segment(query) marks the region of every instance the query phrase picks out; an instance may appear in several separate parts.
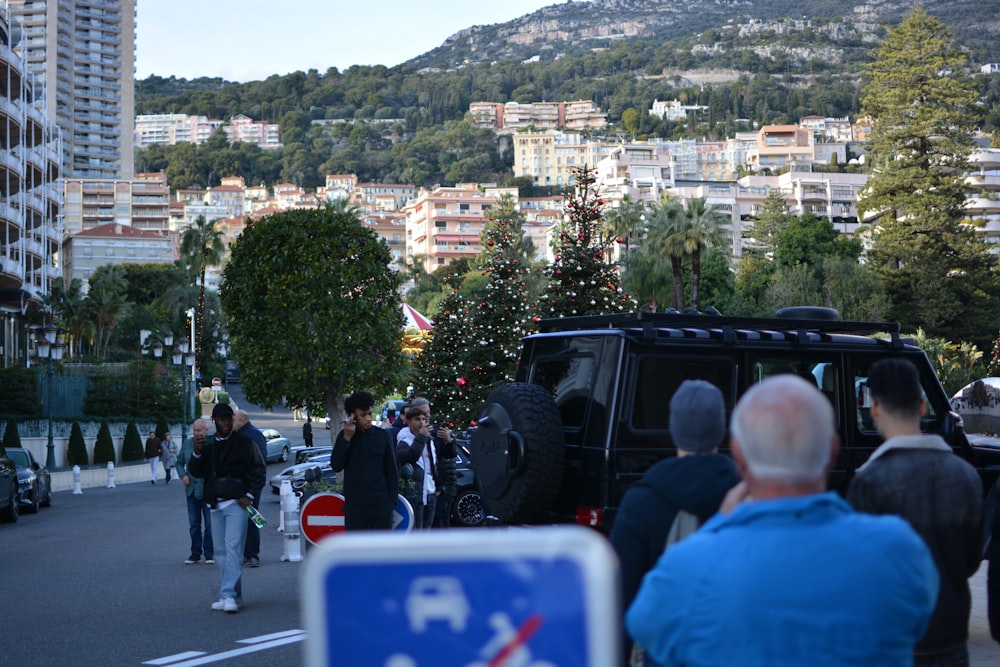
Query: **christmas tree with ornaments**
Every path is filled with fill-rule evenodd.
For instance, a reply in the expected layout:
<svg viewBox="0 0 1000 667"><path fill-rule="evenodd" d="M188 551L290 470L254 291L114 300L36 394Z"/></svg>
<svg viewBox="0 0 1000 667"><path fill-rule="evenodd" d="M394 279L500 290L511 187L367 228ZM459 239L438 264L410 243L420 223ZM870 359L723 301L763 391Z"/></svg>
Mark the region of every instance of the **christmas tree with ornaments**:
<svg viewBox="0 0 1000 667"><path fill-rule="evenodd" d="M545 318L603 314L633 311L637 303L622 290L618 268L607 261L608 240L602 237L602 213L603 201L596 193L594 172L585 166L574 171L575 186L573 195L567 199L566 208L570 220L559 233L555 261L544 270L548 279L547 292L540 297L538 309L539 315Z"/></svg>

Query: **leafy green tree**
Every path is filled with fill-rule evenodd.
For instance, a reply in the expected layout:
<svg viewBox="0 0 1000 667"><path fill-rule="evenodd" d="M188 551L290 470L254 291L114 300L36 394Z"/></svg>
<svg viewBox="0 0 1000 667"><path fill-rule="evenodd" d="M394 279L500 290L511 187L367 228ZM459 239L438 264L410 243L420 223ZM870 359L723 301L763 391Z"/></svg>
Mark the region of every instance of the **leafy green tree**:
<svg viewBox="0 0 1000 667"><path fill-rule="evenodd" d="M180 252L182 264L192 271L197 267L200 287L198 305L196 311L196 331L199 339L192 342L196 356L196 369L202 369L205 362L207 337L205 323L205 275L208 266L217 266L221 263L225 253L225 245L223 241L223 232L215 227L216 220L210 222L202 215L198 215L194 224L182 231Z"/></svg>
<svg viewBox="0 0 1000 667"><path fill-rule="evenodd" d="M861 256L862 248L860 241L846 236L839 233L829 219L816 217L813 213L808 212L800 217L792 216L789 222L777 235L777 244L773 252L774 261L780 266L793 266L798 263L809 264L821 262L823 257L841 257L855 261Z"/></svg>
<svg viewBox="0 0 1000 667"><path fill-rule="evenodd" d="M71 431L68 443L66 459L68 466L86 466L89 462L88 454L82 430L78 422L74 421L71 427ZM125 458L123 450L123 460L130 460Z"/></svg>
<svg viewBox="0 0 1000 667"><path fill-rule="evenodd" d="M5 448L19 448L22 446L18 430L17 420L13 419L8 419L5 428L2 443Z"/></svg>
<svg viewBox="0 0 1000 667"><path fill-rule="evenodd" d="M107 421L102 421L100 426L95 444L94 453L94 462L96 465L105 464L116 460L113 440L110 431Z"/></svg>
<svg viewBox="0 0 1000 667"><path fill-rule="evenodd" d="M984 376L983 359L983 352L974 345L967 342L956 343L945 339L930 336L921 328L914 334L907 334L925 352L948 395L952 395L968 384Z"/></svg>
<svg viewBox="0 0 1000 667"><path fill-rule="evenodd" d="M983 333L991 329L993 314L1000 311L1000 286L995 270L995 259L967 225L962 224L967 186L965 181L977 118L977 90L964 71L968 56L954 45L950 34L943 24L918 7L890 33L864 71L867 79L862 95L863 112L875 119L869 146L873 171L859 202L859 212L878 218L868 261L879 271L893 305L892 316L909 328L923 327L929 335L989 344Z"/></svg>
<svg viewBox="0 0 1000 667"><path fill-rule="evenodd" d="M255 222L231 245L231 258L225 269L221 290L222 307L226 313L232 351L242 370L241 384L248 400L266 407L282 402L324 409L328 415L343 414L343 394L362 389L381 396L393 393L405 365L400 345L403 320L398 290L401 278L389 268L391 256L386 244L362 224L357 210L340 204L316 210L294 210L272 215Z"/></svg>
<svg viewBox="0 0 1000 667"><path fill-rule="evenodd" d="M108 357L112 337L117 326L128 313L129 305L126 294L127 285L123 268L119 265L104 265L96 269L90 278L90 287L85 300L85 309L93 324L95 334L94 353L103 358Z"/></svg>
<svg viewBox="0 0 1000 667"><path fill-rule="evenodd" d="M0 414L32 416L39 415L43 412L38 390L38 375L40 371L33 368L11 367L0 369Z"/></svg>
<svg viewBox="0 0 1000 667"><path fill-rule="evenodd" d="M585 166L574 171L574 194L566 201L570 219L567 227L559 232L555 261L544 270L548 280L547 292L540 297L539 314L546 317L558 317L599 314L628 311L634 308L634 300L622 290L616 268L606 262L607 239L603 236L601 208L604 203L598 196L594 187L595 179L593 172Z"/></svg>
<svg viewBox="0 0 1000 667"><path fill-rule="evenodd" d="M744 249L744 253L758 252L768 257L773 257L778 244L778 238L781 232L785 229L795 220L796 216L788 211L786 200L783 194L776 190L771 190L760 206L760 210L754 218L752 229L754 244Z"/></svg>

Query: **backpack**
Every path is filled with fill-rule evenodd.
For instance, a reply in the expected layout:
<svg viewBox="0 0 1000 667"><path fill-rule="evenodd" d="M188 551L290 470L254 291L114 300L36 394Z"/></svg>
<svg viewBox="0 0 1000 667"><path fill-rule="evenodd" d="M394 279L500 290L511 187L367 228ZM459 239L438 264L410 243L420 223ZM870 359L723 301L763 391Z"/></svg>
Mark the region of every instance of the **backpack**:
<svg viewBox="0 0 1000 667"><path fill-rule="evenodd" d="M664 553L672 546L698 530L701 526L701 522L698 516L684 510L678 510L674 520L671 525L664 547ZM637 644L633 644L632 651L629 662L629 667L645 667L646 663L643 648Z"/></svg>

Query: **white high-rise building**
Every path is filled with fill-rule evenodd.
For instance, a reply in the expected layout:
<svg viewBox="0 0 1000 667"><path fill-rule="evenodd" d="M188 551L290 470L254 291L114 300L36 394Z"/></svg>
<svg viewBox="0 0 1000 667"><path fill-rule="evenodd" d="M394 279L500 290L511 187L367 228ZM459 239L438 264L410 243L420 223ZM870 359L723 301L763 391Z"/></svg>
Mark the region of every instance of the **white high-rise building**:
<svg viewBox="0 0 1000 667"><path fill-rule="evenodd" d="M81 178L130 179L133 173L135 42L135 0L7 0L10 17L23 25L23 39L17 48L22 49L27 61L29 72L36 77L39 94L43 97L47 115L62 129L66 176Z"/></svg>

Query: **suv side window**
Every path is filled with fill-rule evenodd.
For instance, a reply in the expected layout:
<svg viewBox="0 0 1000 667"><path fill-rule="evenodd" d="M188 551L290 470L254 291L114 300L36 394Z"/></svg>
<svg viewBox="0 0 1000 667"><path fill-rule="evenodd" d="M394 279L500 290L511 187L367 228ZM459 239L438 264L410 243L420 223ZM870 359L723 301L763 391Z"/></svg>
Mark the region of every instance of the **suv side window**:
<svg viewBox="0 0 1000 667"><path fill-rule="evenodd" d="M669 427L669 400L683 381L690 379L706 380L722 391L729 413L732 409L735 365L731 359L722 357L712 358L649 353L639 355L636 359L636 369L630 426L632 430L659 430L666 431Z"/></svg>
<svg viewBox="0 0 1000 667"><path fill-rule="evenodd" d="M855 363L854 372L854 378L855 398L858 430L866 434L878 434L870 414L871 400L868 389L867 382L868 369L879 359L866 360ZM927 411L921 420L921 431L925 433L934 432L940 432L942 427L942 420L934 405L928 400L927 385L928 379L921 372L922 393L927 403Z"/></svg>
<svg viewBox="0 0 1000 667"><path fill-rule="evenodd" d="M544 387L551 392L558 408L568 444L591 444L602 447L607 430L621 346L621 338L606 336L576 336L553 338L535 342L535 359L529 381Z"/></svg>
<svg viewBox="0 0 1000 667"><path fill-rule="evenodd" d="M841 400L842 374L835 357L813 357L805 359L800 356L793 358L783 357L759 357L754 360L751 367L750 384L754 384L774 375L783 374L795 374L815 385L829 400L834 410L834 415L838 425L841 418Z"/></svg>

